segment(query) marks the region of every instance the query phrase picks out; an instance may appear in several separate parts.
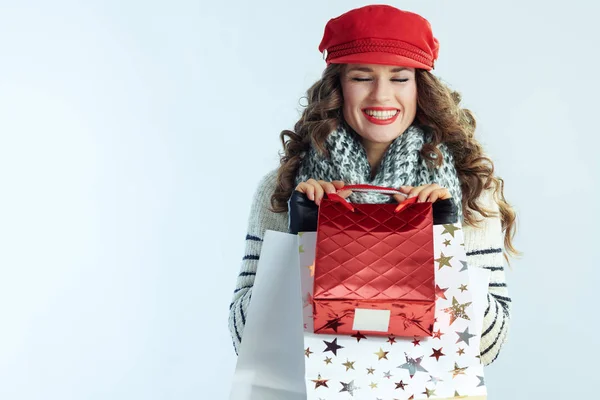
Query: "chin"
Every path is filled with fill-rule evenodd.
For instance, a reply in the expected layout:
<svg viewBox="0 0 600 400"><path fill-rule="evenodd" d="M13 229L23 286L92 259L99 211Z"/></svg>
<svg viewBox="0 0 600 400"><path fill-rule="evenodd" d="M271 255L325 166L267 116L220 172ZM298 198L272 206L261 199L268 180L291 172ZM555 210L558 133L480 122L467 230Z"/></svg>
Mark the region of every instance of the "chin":
<svg viewBox="0 0 600 400"><path fill-rule="evenodd" d="M386 132L366 132L363 134L359 133L362 138L371 142L376 143L382 143L380 144L390 143L396 139L403 132L398 129L393 129L393 128Z"/></svg>

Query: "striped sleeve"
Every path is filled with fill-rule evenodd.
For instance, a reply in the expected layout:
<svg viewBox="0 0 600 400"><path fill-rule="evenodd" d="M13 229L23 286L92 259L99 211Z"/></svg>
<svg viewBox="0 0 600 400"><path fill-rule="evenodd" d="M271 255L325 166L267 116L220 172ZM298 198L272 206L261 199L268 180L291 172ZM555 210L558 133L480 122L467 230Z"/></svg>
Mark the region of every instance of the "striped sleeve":
<svg viewBox="0 0 600 400"><path fill-rule="evenodd" d="M480 204L498 214L484 219L479 213L475 213L478 218L483 220L478 227L465 226L465 246L469 266L474 266L490 270L491 274L487 298L487 305L484 316L480 350L481 360L484 365L489 365L497 358L503 345L507 339L509 328L511 298L509 297L504 270L503 243L504 238L499 213L498 205L493 198L492 192L488 190L481 196Z"/></svg>
<svg viewBox="0 0 600 400"><path fill-rule="evenodd" d="M248 227L245 239L245 251L241 263L240 271L237 279L232 301L229 307L229 327L236 355L240 345L246 321L248 307L251 299L253 286L265 231L272 230L287 232L287 213L278 214L269 211L271 194L273 194L276 184L277 170L273 170L262 178L254 195L248 221Z"/></svg>

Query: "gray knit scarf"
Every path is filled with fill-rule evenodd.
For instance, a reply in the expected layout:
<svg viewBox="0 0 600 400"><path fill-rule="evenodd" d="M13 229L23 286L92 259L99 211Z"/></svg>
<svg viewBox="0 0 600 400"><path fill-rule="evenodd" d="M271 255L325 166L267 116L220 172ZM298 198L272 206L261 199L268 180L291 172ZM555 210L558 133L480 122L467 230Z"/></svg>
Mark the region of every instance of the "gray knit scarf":
<svg viewBox="0 0 600 400"><path fill-rule="evenodd" d="M396 188L404 185L415 186L420 186L425 184L436 183L448 189L458 209L459 215L459 221L462 221L461 192L460 183L455 169L453 156L445 144L441 143L438 147L442 154L444 162L441 167L429 169L420 152L429 137L420 126L412 125L391 143L384 156L374 178L371 180L371 168L368 162L366 152L360 141L358 134L345 124L340 124L338 128L327 137L325 145L330 154L329 160L319 155L313 146L304 157L296 178L296 185L311 178L330 182L334 180L341 180L348 184L365 184ZM364 193L354 192L349 196L349 201L355 203L381 203L396 202L391 196L377 193Z"/></svg>

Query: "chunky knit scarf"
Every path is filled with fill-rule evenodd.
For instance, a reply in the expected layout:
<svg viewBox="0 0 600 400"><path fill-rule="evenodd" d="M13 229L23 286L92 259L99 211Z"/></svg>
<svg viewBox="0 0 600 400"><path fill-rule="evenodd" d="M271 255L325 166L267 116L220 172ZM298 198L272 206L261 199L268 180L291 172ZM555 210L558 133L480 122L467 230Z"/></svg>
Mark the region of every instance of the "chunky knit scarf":
<svg viewBox="0 0 600 400"><path fill-rule="evenodd" d="M454 158L445 144L441 143L438 147L442 154L444 162L440 168L429 168L425 160L421 157L420 152L427 139L427 135L420 127L413 125L391 143L384 156L375 176L371 179L371 168L368 162L366 151L362 145L357 134L344 124L340 124L339 128L331 133L326 140L326 147L330 154L330 158L321 157L312 146L303 159L296 178L296 185L311 178L330 182L334 180L341 180L348 184L365 184L396 188L404 185L413 186L419 186L432 183L436 183L448 189L459 211L459 221L462 221L461 193L460 184L454 164ZM390 196L377 193L367 193L353 192L347 200L356 203L385 203L396 201Z"/></svg>

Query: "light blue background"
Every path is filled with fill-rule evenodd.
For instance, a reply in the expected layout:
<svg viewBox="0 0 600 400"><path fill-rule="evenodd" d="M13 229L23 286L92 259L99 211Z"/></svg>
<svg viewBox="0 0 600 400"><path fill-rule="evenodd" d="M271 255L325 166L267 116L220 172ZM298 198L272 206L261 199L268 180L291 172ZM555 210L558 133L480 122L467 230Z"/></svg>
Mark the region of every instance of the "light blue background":
<svg viewBox="0 0 600 400"><path fill-rule="evenodd" d="M260 177L278 164L279 131L293 127L301 110L299 99L326 66L317 48L327 20L366 2L309 0L297 2L271 1L256 2L128 1L1 1L0 19L0 398L8 400L157 399L226 399L236 361L227 327L228 308L242 256L250 201ZM463 94L464 104L479 118L477 135L496 164L496 172L506 180L505 195L519 213L517 247L527 253L508 274L509 291L514 300L510 338L498 360L485 371L491 399L529 399L590 398L597 395L598 324L597 320L599 191L598 133L598 5L589 1L549 2L541 1L395 1L388 4L415 11L429 19L442 46L435 73Z"/></svg>

